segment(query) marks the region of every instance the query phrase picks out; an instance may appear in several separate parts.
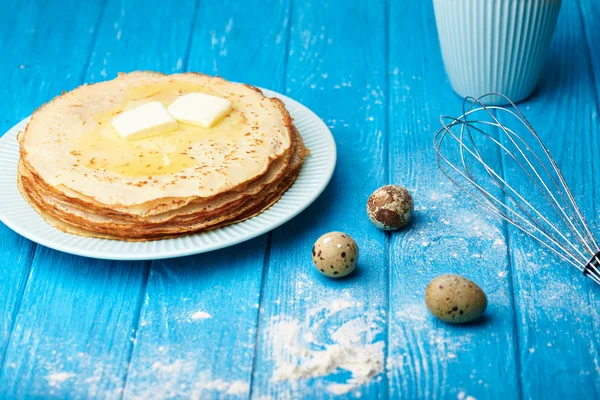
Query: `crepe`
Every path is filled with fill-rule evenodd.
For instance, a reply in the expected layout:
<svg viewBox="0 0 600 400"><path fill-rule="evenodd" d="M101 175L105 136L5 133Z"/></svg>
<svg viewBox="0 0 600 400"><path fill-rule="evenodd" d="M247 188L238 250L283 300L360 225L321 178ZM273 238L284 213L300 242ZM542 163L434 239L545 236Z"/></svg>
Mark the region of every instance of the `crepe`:
<svg viewBox="0 0 600 400"><path fill-rule="evenodd" d="M221 208L199 213L183 212L189 210L190 205L182 208L182 214L172 211L166 212L171 218L162 218L161 214L148 217L142 220L136 219L117 218L81 208L74 207L67 202L55 199L44 193L41 185L26 171L22 170L19 176L21 189L26 197L39 208L43 206L46 213L60 220L67 221L72 225L82 229L88 230L125 239L130 238L142 238L160 235L179 235L183 233L196 232L244 215L250 210L255 210L259 205L268 203L271 198L279 198L289 186L290 178L295 179L301 165L305 150L300 141L289 165L290 172L264 187L258 194L243 196L240 201L225 205Z"/></svg>
<svg viewBox="0 0 600 400"><path fill-rule="evenodd" d="M25 131L19 135L21 158L19 165L18 183L21 193L50 224L66 232L79 235L134 241L176 237L218 227L249 218L263 211L279 199L295 180L308 152L283 103L278 100L265 97L260 90L247 85L234 84L220 78L196 74L164 75L145 71L122 75L112 81L82 87L55 99L35 112ZM119 113L150 101L161 101L166 107L177 97L192 92L200 92L227 98L233 105L231 113L210 129L181 124L178 130L154 137L128 142L119 138L109 122Z"/></svg>

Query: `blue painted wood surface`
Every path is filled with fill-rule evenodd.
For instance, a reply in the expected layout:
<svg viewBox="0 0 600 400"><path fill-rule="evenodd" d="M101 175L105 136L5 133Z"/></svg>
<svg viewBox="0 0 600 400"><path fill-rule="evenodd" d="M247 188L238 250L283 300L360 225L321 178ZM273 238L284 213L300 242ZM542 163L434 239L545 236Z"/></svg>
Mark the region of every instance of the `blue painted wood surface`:
<svg viewBox="0 0 600 400"><path fill-rule="evenodd" d="M430 142L441 114L460 114L462 100L452 93L442 66L431 3L424 1L189 1L170 2L127 0L45 2L6 0L0 18L0 93L5 104L0 111L0 131L5 131L53 96L82 84L114 78L118 72L145 69L167 72L200 71L277 90L305 103L329 125L338 144L339 164L329 188L305 213L273 232L230 249L181 259L147 262L106 262L62 254L31 243L0 225L0 398L335 398L524 398L600 398L600 288L461 196L438 172ZM600 229L600 164L591 162L600 151L598 109L600 86L600 8L594 0L564 1L547 68L537 93L521 106L555 155L592 226ZM349 386L349 372L320 373L297 371L297 381L284 373L286 354L279 339L300 332L311 358L328 346L341 346L335 335L350 324L360 332L351 346L381 348L382 373ZM484 320L460 328L443 324L428 315L423 302L424 287L436 274L458 272L478 282L488 294L489 308ZM377 231L366 218L364 208L369 192L386 183L401 183L414 193L417 209L413 226L393 234ZM330 230L344 230L356 239L362 252L359 270L348 279L333 282L317 274L310 262L310 247L317 237Z"/></svg>

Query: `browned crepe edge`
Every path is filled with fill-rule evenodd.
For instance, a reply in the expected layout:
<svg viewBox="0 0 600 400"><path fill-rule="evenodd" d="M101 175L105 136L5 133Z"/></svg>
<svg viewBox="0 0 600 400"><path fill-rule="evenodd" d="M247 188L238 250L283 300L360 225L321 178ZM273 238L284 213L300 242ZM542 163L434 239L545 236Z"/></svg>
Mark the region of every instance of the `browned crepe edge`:
<svg viewBox="0 0 600 400"><path fill-rule="evenodd" d="M251 193L245 194L239 198L223 204L218 207L208 211L199 211L192 214L187 214L182 216L174 215L172 217L159 222L148 222L148 226L153 226L167 223L171 221L175 222L179 221L186 222L186 216L188 216L187 223L191 219L197 219L201 216L206 218L233 209L242 204L250 197L258 195L264 191L268 191L273 185L279 183L289 172L289 167L291 163L296 157L300 157L300 166L305 152L305 148L301 137L296 131L294 139L294 154L290 157L290 161L286 167L269 183L265 183L257 188ZM97 208L91 205L81 205L77 202L71 201L71 197L63 194L52 187L50 187L33 172L28 170L22 171L19 169L20 174L27 173L32 175L33 182L26 179L27 186L31 186L35 185L35 190L43 193L58 200L59 202L66 203L83 212L87 212L92 211L107 218L112 218L116 219L120 222L127 223L127 222L144 224L146 219L141 217L133 218L123 217L122 215L109 212L105 213L106 210Z"/></svg>
<svg viewBox="0 0 600 400"><path fill-rule="evenodd" d="M284 183L280 191L276 191L266 199L235 216L232 219L219 222L209 226L190 231L171 234L164 234L132 237L128 234L124 236L114 232L110 233L103 233L94 231L90 231L80 226L66 222L56 217L52 214L40 208L37 203L30 198L24 189L19 179L18 185L19 189L24 197L39 214L52 226L66 233L87 237L99 238L135 242L140 242L174 238L190 235L219 228L249 219L265 211L278 201L283 195L294 183L301 169L299 166L293 173Z"/></svg>

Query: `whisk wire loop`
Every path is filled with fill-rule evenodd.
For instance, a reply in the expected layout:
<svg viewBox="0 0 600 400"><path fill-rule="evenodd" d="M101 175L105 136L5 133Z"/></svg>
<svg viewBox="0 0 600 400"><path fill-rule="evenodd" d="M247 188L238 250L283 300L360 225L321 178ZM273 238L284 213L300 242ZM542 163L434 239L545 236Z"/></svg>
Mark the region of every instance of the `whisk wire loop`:
<svg viewBox="0 0 600 400"><path fill-rule="evenodd" d="M517 199L524 203L535 212L535 214L551 227L554 232L560 236L563 241L567 242L574 251L579 252L579 249L566 238L559 229L546 218L497 173L487 165L478 152L477 159L484 167L489 176L493 179L496 186L500 188L504 187L507 189L506 194L513 202L526 216L531 221L537 221ZM523 171L542 195L549 203L563 222L570 225L577 233L577 239L583 240L583 239L564 210L543 181L541 187L538 182L512 152L507 149L504 145L483 131L476 129L500 147ZM463 154L461 154L464 168L468 171L468 167L464 162ZM465 151L465 147L461 145L461 153ZM471 135L471 143L476 147ZM540 176L536 171L535 175L541 180ZM546 235L553 235L547 231L544 231ZM543 229L538 224L535 228ZM471 131L467 122L467 130ZM530 161L527 160L529 165L533 168ZM526 154L522 156L527 159ZM582 258L585 255L581 254Z"/></svg>
<svg viewBox="0 0 600 400"><path fill-rule="evenodd" d="M469 112L465 112L465 105L469 100L471 104L468 111L472 111L475 105L479 104L483 110L487 111L488 115L493 119L494 123L483 121L485 123L500 128L506 135L527 163L554 202L548 201L556 211L556 206L558 206L563 215L567 218L565 222L571 225L575 232L583 241L584 246L588 246L583 238L582 239L580 230L572 226L571 219L567 216L550 189L546 186L546 182L540 175L531 162L521 147L514 141L517 140L535 157L559 192L566 204L576 215L576 220L588 235L592 242L596 242L588 227L576 203L568 186L550 153L525 116L511 100L502 95L508 101L516 111L516 113L509 109L504 107L494 106L487 106L478 99L471 97L466 98L463 104L463 110L466 124L468 131L471 127L468 120ZM503 111L513 116L528 129L532 136L540 146L561 183L562 191L556 182L553 175L542 160L533 150L523 138L501 123L495 115L488 110L496 110ZM501 147L510 155L512 159L518 162L523 171L528 172L512 153L503 146ZM532 181L539 188L538 182L528 174ZM565 194L570 199L566 202ZM591 248L586 249L591 252ZM493 139L489 134L489 138ZM501 144L494 140L499 145Z"/></svg>
<svg viewBox="0 0 600 400"><path fill-rule="evenodd" d="M434 144L438 165L443 173L463 191L487 209L531 237L600 284L600 249L565 179L549 151L519 108L503 94L491 93L479 98L467 97L463 104L463 113L459 118L441 116L442 128L435 134ZM510 108L497 106L486 106L484 102L487 96L501 96L510 104ZM516 186L509 183L509 178L519 172L528 184L522 189L516 179ZM493 156L501 155L499 166L497 160L485 161L492 151ZM515 127L501 122L501 116L508 121L515 120Z"/></svg>
<svg viewBox="0 0 600 400"><path fill-rule="evenodd" d="M554 245L565 253L557 252L553 247L549 246L554 252L573 265L578 266L579 260L571 255L561 244L561 243L535 224L530 220L518 214L513 215L524 225L518 225L511 218L512 209L506 205L503 201L495 197L473 179L469 170L463 172L453 165L444 157L440 153L439 158L445 161L456 172L464 178L482 194L486 198L487 203L472 193L446 172L440 164L440 167L445 175L465 192L483 206L493 213L499 216L508 222L514 225L525 233L533 237L543 244L547 246L547 244L539 239L535 234L537 232L550 241ZM471 149L465 148L468 153L473 154ZM453 134L452 136L455 140L460 141ZM533 232L526 228L533 228Z"/></svg>

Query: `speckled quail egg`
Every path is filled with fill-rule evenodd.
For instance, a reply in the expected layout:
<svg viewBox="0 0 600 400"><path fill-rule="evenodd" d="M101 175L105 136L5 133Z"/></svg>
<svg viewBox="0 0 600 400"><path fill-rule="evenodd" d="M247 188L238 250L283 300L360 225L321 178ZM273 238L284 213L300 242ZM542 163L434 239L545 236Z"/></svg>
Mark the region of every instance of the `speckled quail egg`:
<svg viewBox="0 0 600 400"><path fill-rule="evenodd" d="M487 305L487 299L485 294L479 286L470 280L459 275L448 274L437 277L431 281L427 287L425 298L426 306L432 314L444 322L455 323L464 323L472 321L478 318L485 312Z"/></svg>
<svg viewBox="0 0 600 400"><path fill-rule="evenodd" d="M386 185L374 191L369 198L367 204L367 215L374 225L380 229L388 231L396 230L408 224L411 220L414 209L414 202L412 196L408 190L401 186L397 185Z"/></svg>
<svg viewBox="0 0 600 400"><path fill-rule="evenodd" d="M312 249L312 256L313 262L318 271L324 275L333 278L340 278L349 275L355 269L359 256L358 246L351 236L341 232L330 232L321 236L315 243Z"/></svg>

